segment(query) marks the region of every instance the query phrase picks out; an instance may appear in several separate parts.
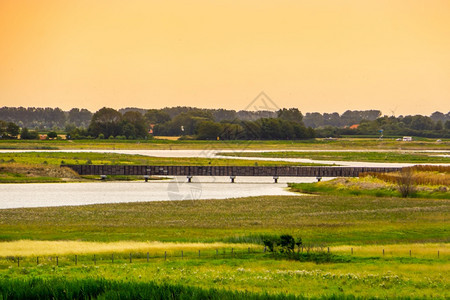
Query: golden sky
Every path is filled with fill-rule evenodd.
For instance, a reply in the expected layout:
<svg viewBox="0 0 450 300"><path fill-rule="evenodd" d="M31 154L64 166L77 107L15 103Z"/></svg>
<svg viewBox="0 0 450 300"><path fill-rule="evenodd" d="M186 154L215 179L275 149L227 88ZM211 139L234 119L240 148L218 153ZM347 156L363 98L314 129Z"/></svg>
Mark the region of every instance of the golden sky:
<svg viewBox="0 0 450 300"><path fill-rule="evenodd" d="M450 0L279 0L275 1L259 0L195 0L191 1L107 0L0 0L0 106L46 106L67 109L74 107L87 108L94 111L104 106L116 108L128 107L157 108L168 106L192 106L210 108L244 109L261 91L266 92L278 107L297 107L303 112L342 112L346 110L379 109L386 114L429 114L437 110L447 113L450 109Z"/></svg>

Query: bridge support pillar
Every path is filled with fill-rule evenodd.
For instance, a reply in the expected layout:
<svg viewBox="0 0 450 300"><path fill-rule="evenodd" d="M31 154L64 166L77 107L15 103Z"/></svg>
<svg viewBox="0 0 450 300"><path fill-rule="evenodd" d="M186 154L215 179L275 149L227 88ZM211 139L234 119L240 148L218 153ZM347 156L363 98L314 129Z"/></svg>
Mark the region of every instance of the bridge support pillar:
<svg viewBox="0 0 450 300"><path fill-rule="evenodd" d="M236 176L232 175L231 177L230 175L231 183L232 183L236 182L235 181Z"/></svg>
<svg viewBox="0 0 450 300"><path fill-rule="evenodd" d="M106 180L107 176L108 175L100 175L100 179L102 180Z"/></svg>
<svg viewBox="0 0 450 300"><path fill-rule="evenodd" d="M187 176L188 182L189 183L191 183L192 179L193 176L189 175Z"/></svg>
<svg viewBox="0 0 450 300"><path fill-rule="evenodd" d="M273 176L274 182L275 183L277 183L279 178L279 176Z"/></svg>
<svg viewBox="0 0 450 300"><path fill-rule="evenodd" d="M318 182L320 182L322 178L321 176L317 176L316 178Z"/></svg>
<svg viewBox="0 0 450 300"><path fill-rule="evenodd" d="M150 177L149 175L144 175L144 178L145 182L149 182L148 181Z"/></svg>

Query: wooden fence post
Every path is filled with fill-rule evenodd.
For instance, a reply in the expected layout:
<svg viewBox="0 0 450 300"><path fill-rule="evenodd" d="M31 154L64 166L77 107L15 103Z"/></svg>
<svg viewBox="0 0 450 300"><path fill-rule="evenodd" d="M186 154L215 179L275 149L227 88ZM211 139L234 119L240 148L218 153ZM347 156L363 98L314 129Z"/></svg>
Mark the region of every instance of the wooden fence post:
<svg viewBox="0 0 450 300"><path fill-rule="evenodd" d="M75 265L77 265L77 255L75 255Z"/></svg>

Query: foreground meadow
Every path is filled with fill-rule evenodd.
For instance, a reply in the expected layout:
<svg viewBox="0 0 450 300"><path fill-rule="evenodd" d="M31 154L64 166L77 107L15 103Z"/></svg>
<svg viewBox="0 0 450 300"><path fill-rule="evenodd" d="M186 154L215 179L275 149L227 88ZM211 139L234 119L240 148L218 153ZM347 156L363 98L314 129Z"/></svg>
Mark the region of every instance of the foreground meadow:
<svg viewBox="0 0 450 300"><path fill-rule="evenodd" d="M304 299L327 298L343 299L366 298L401 298L418 299L429 297L445 299L449 297L447 275L450 268L449 237L449 225L450 199L435 199L359 196L314 195L310 196L277 196L214 200L111 204L71 207L58 207L0 210L0 274L0 299L26 299L31 293L64 299L96 297L100 299L169 298L180 299L230 299L245 298ZM303 239L303 246L295 256L264 251L263 241L281 234L289 234ZM28 291L21 294L17 290Z"/></svg>

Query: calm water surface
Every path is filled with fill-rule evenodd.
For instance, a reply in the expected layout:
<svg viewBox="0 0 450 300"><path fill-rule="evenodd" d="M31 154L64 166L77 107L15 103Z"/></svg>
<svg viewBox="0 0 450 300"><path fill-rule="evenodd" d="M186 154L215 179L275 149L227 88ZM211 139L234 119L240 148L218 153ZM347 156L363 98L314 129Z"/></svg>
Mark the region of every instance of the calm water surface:
<svg viewBox="0 0 450 300"><path fill-rule="evenodd" d="M273 179L269 177L237 177L233 185L228 177L194 177L192 183L187 183L186 177L176 177L171 180L142 182L117 182L73 183L31 184L0 184L0 209L27 207L37 207L82 205L106 203L137 202L183 200L222 199L252 196L273 195L300 195L287 191L287 182L311 182L317 180L313 178L280 178L277 184L273 183Z"/></svg>

